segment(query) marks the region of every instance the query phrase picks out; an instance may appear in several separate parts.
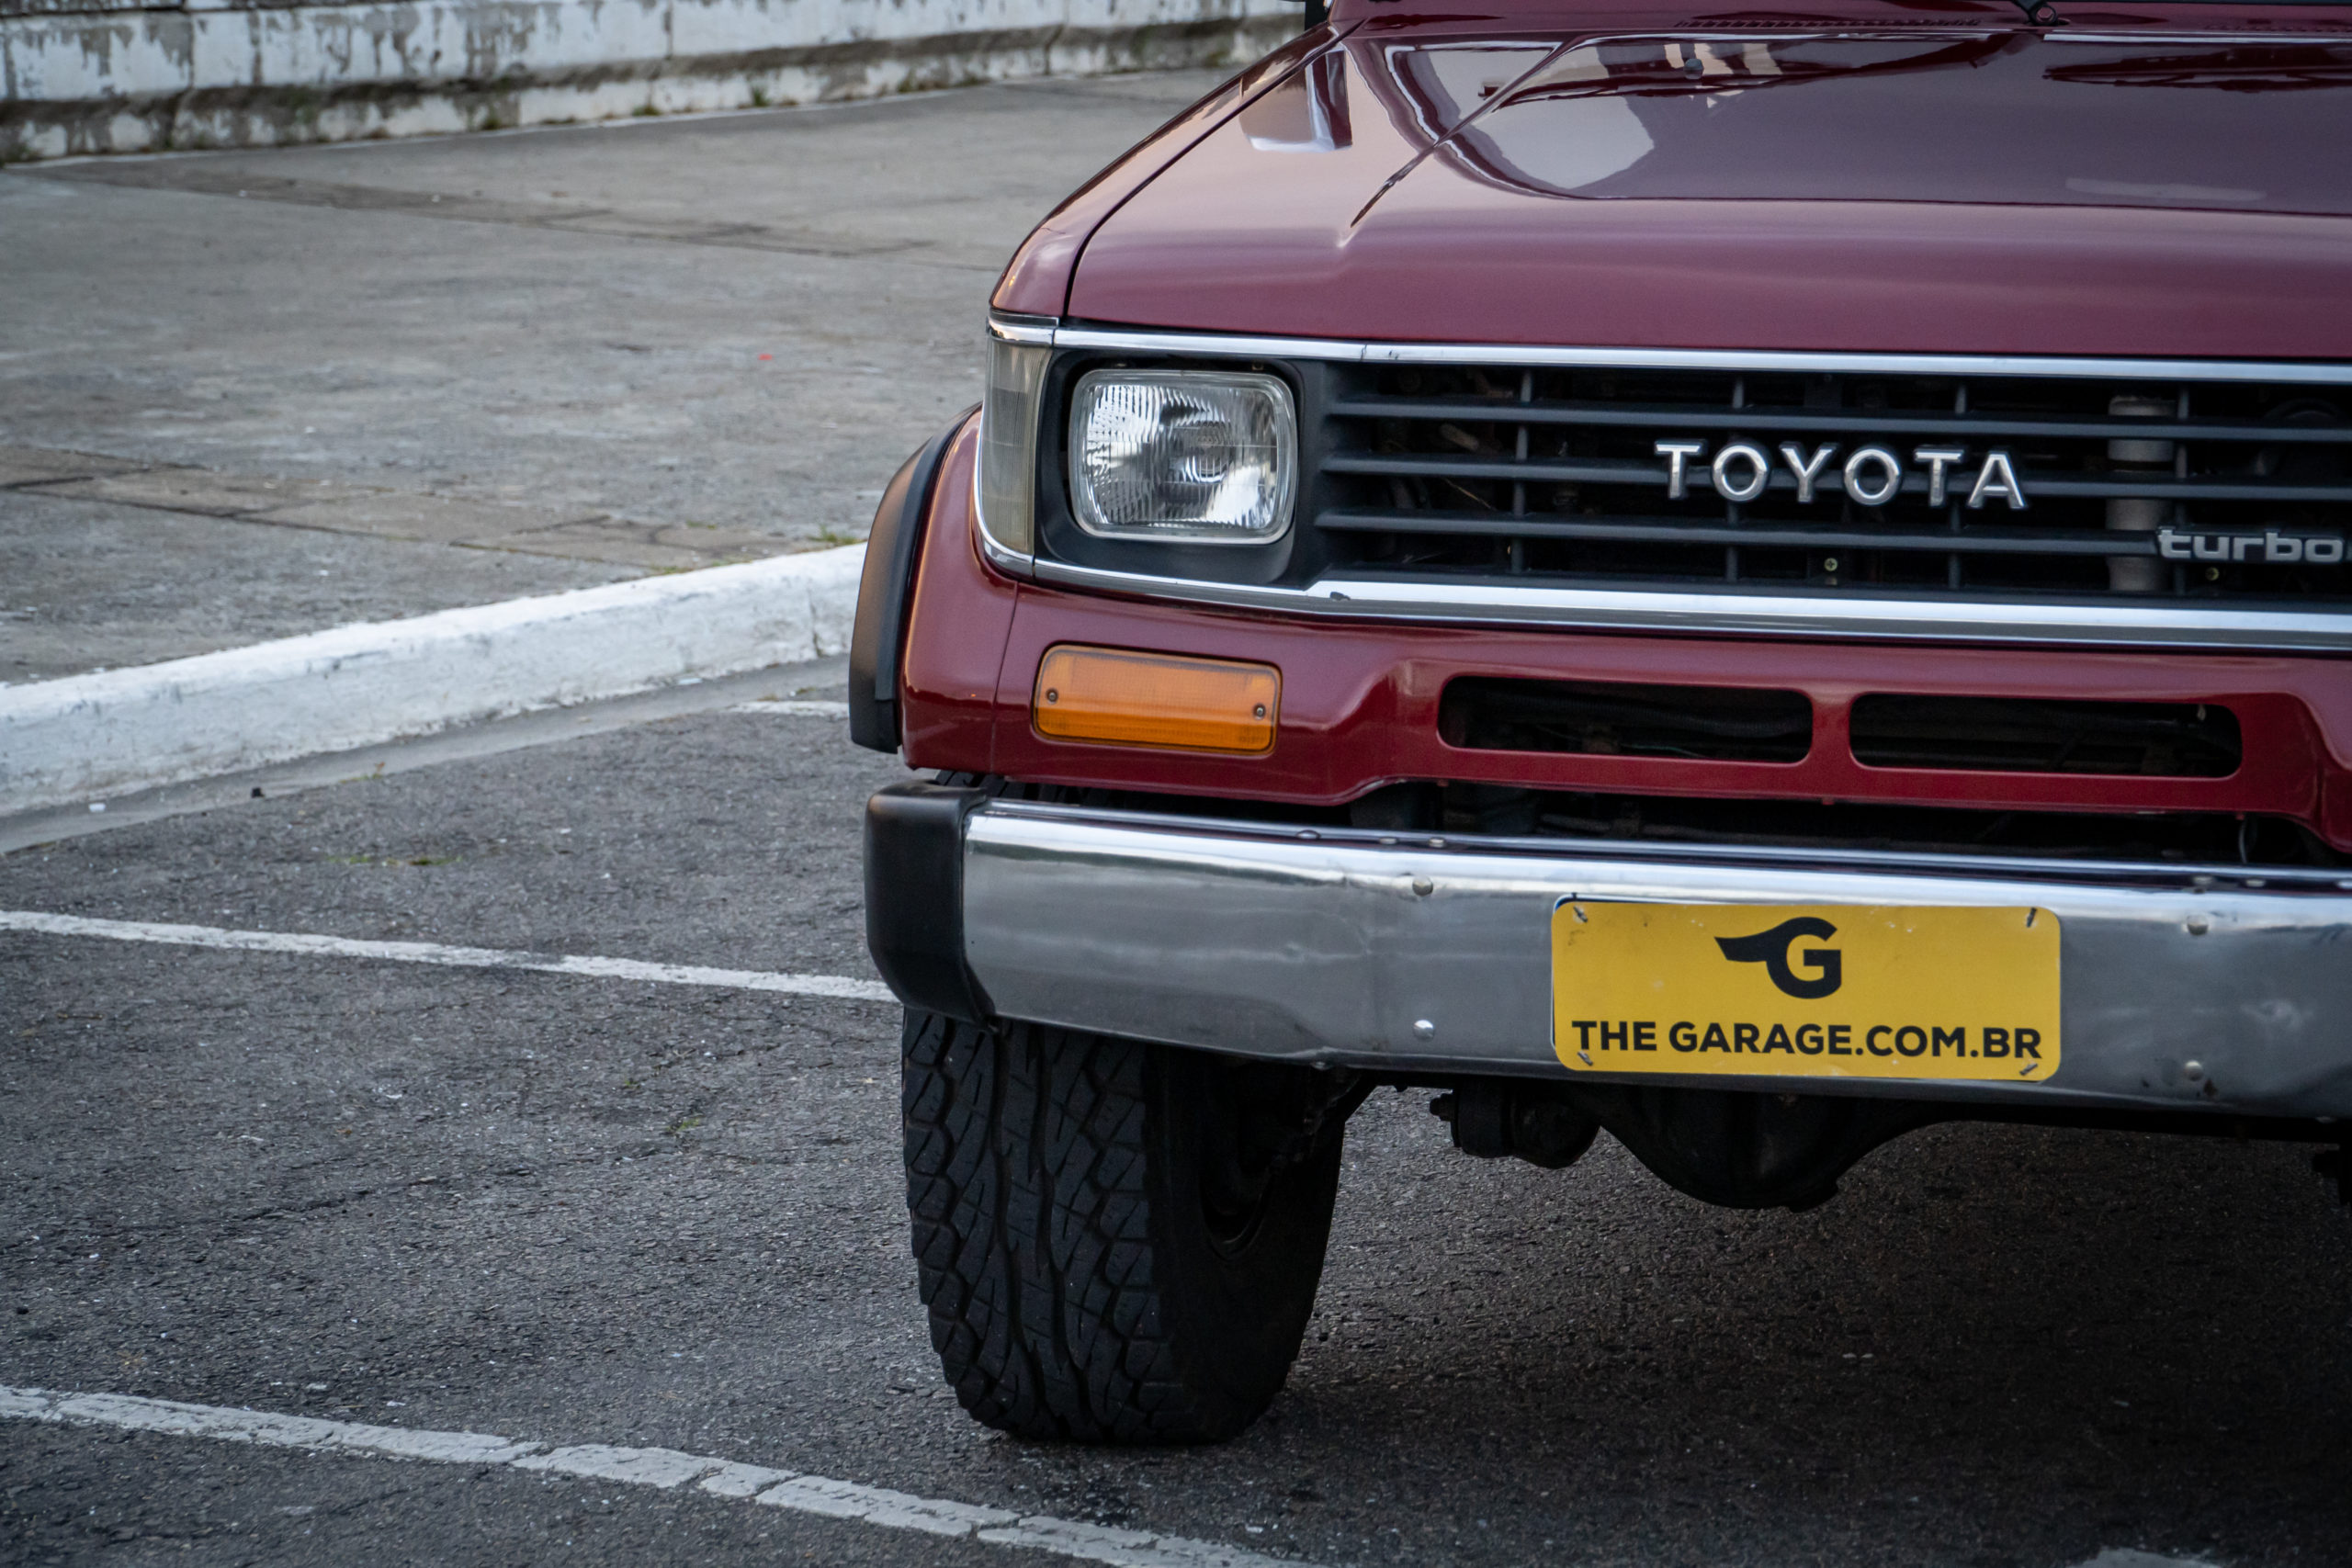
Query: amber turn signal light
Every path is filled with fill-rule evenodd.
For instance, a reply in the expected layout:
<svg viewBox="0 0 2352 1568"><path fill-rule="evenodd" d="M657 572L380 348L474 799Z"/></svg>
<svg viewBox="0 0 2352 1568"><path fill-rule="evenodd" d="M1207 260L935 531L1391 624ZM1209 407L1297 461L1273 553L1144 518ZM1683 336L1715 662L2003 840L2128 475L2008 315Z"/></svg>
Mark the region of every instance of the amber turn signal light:
<svg viewBox="0 0 2352 1568"><path fill-rule="evenodd" d="M1033 700L1034 723L1040 735L1053 739L1243 754L1263 754L1272 748L1278 714L1280 673L1274 666L1065 645L1049 649L1041 662Z"/></svg>

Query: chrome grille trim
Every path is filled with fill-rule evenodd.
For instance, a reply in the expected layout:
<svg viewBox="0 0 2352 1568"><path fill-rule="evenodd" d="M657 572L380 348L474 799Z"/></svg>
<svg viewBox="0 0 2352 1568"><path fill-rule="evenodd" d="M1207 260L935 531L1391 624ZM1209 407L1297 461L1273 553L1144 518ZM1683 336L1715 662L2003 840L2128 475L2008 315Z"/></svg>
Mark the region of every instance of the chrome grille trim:
<svg viewBox="0 0 2352 1568"><path fill-rule="evenodd" d="M1301 358L1349 363L1871 374L1970 377L2068 377L2179 381L2258 381L2329 386L2352 385L2352 363L2098 358L2071 356L1988 355L1385 343L1086 327L1061 325L1051 330L1053 346L1111 352L1210 355L1232 358Z"/></svg>

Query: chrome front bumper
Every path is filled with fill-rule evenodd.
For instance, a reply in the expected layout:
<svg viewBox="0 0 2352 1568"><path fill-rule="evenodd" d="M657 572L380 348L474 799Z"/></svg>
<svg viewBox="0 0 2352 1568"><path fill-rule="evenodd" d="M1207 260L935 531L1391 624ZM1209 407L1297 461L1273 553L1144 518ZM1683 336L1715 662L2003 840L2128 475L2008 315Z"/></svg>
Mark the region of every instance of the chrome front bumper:
<svg viewBox="0 0 2352 1568"><path fill-rule="evenodd" d="M960 931L939 931L993 1014L1277 1059L1396 1070L1566 1077L1551 1050L1549 914L1561 897L1713 903L2042 906L2062 919L2064 1059L2051 1082L2033 1084L1907 1080L1807 1080L1806 1090L1892 1097L2302 1117L2352 1115L2352 877L2344 873L2039 861L1314 830L997 801L963 794L928 890L905 886L905 863L877 878L869 829L869 903L945 896L960 906ZM1789 1079L1708 1077L1704 1087L1787 1089ZM876 936L876 960L906 996L899 971ZM959 795L913 784L893 794Z"/></svg>

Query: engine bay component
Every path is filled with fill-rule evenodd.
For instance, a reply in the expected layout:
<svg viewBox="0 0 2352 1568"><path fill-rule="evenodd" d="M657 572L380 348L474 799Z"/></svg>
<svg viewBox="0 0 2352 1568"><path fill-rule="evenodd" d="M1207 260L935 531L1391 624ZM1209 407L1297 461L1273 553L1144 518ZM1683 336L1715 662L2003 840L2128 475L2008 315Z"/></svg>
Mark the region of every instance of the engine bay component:
<svg viewBox="0 0 2352 1568"><path fill-rule="evenodd" d="M1933 1109L1903 1100L1611 1085L1579 1085L1577 1101L1657 1177L1690 1197L1724 1207L1808 1209L1835 1196L1838 1179L1858 1160L1889 1140L1937 1119Z"/></svg>
<svg viewBox="0 0 2352 1568"><path fill-rule="evenodd" d="M1587 1152L1600 1131L1600 1123L1568 1098L1544 1086L1500 1079L1476 1079L1439 1096L1430 1104L1431 1112L1451 1124L1454 1146L1476 1157L1515 1156L1544 1168L1560 1169L1572 1165Z"/></svg>
<svg viewBox="0 0 2352 1568"><path fill-rule="evenodd" d="M1430 1111L1450 1124L1453 1145L1465 1154L1487 1158L1514 1156L1545 1168L1563 1169L1584 1156L1601 1129L1607 1130L1660 1179L1700 1201L1734 1208L1812 1208L1834 1197L1839 1178L1860 1159L1889 1140L1939 1118L1932 1107L1900 1100L1608 1085L1559 1086L1509 1078L1467 1079L1431 1101Z"/></svg>

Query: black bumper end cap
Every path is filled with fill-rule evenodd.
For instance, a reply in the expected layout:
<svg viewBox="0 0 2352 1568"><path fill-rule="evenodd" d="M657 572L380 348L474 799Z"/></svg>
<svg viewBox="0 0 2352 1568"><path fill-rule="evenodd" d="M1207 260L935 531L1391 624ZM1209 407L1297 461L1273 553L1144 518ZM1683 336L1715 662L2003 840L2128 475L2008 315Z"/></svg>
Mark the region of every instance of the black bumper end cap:
<svg viewBox="0 0 2352 1568"><path fill-rule="evenodd" d="M963 916L963 843L966 819L989 797L983 790L924 782L910 782L886 787L868 799L865 827L865 873L867 938L871 955L885 982L907 1007L978 1025L989 1021L994 1010L966 959Z"/></svg>

